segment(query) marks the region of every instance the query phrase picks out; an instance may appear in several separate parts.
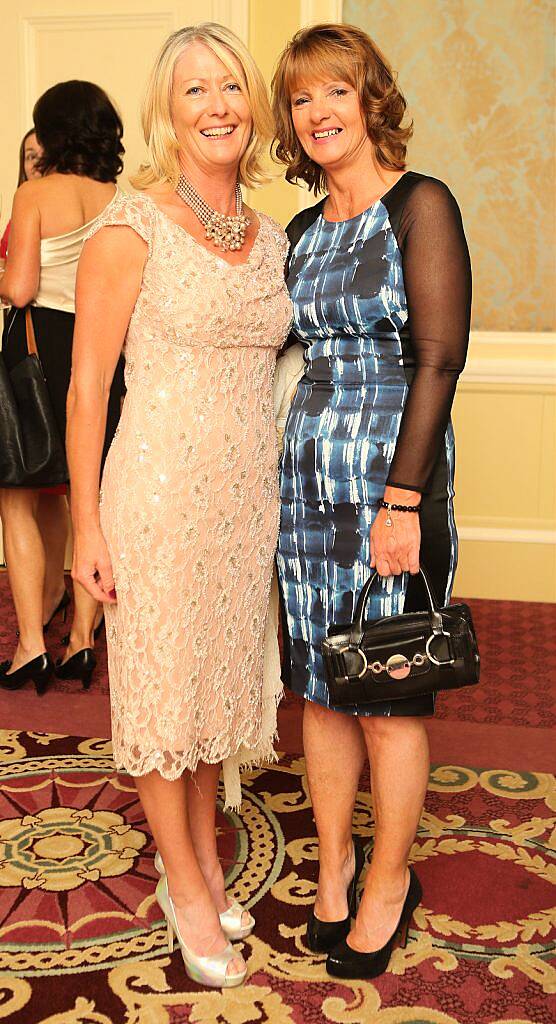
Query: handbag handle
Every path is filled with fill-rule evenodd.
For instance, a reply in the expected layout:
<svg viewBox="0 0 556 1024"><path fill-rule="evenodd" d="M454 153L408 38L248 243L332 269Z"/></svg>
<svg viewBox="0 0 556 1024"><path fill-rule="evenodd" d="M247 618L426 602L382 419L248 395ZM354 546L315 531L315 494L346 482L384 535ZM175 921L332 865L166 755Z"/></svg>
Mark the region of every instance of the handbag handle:
<svg viewBox="0 0 556 1024"><path fill-rule="evenodd" d="M28 354L38 356L35 334L30 307L28 306L25 312L26 338Z"/></svg>
<svg viewBox="0 0 556 1024"><path fill-rule="evenodd" d="M363 586L358 599L354 615L350 639L351 642L358 646L363 636L366 609L372 587L375 581L380 576L376 569ZM430 608L433 632L443 632L442 619L440 613L439 604L428 576L424 568L420 566L419 573L424 582Z"/></svg>

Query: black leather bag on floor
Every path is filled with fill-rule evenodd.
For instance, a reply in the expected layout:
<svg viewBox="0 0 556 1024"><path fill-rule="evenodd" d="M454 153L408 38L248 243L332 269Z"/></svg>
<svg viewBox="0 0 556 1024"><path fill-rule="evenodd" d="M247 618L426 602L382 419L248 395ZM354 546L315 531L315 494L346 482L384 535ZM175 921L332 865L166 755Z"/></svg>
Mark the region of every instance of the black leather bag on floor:
<svg viewBox="0 0 556 1024"><path fill-rule="evenodd" d="M331 705L338 706L386 702L416 697L440 691L473 685L479 683L480 659L470 608L462 603L440 608L425 571L420 569L429 602L429 610L386 617L365 623L365 612L371 589L378 576L376 571L364 585L359 596L353 621L350 625L332 627L322 645L322 650Z"/></svg>
<svg viewBox="0 0 556 1024"><path fill-rule="evenodd" d="M65 452L53 412L44 375L38 354L30 308L25 312L26 322L27 356L9 371L0 352L0 486L17 486L36 487L59 484L67 482L68 474Z"/></svg>

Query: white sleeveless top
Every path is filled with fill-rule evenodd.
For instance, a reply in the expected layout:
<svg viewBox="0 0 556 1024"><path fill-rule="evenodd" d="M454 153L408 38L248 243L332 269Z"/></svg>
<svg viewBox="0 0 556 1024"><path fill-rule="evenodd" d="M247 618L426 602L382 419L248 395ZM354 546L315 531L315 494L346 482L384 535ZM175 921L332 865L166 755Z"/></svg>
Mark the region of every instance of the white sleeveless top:
<svg viewBox="0 0 556 1024"><path fill-rule="evenodd" d="M65 234L42 239L40 243L40 275L38 292L31 305L55 309L75 314L75 291L77 267L85 239L90 232L98 218L104 216L121 191L117 186L114 196L93 220Z"/></svg>

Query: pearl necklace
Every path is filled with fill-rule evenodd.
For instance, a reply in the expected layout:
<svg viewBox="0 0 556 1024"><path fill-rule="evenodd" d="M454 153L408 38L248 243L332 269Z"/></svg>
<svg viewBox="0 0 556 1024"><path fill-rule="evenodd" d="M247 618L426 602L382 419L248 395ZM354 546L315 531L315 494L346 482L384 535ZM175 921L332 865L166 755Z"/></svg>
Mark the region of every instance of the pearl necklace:
<svg viewBox="0 0 556 1024"><path fill-rule="evenodd" d="M243 214L243 202L239 182L235 186L236 215L229 216L212 209L196 191L182 173L175 190L180 197L192 210L204 226L206 239L213 241L216 247L224 251L233 250L240 250L244 245L246 230L250 223L249 219Z"/></svg>

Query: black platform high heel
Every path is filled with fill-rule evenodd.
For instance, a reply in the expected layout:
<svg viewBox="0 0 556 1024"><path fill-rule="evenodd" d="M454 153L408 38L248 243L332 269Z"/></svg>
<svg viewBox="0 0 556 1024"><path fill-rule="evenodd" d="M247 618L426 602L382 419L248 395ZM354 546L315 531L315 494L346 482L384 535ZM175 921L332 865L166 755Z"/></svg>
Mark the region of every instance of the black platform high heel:
<svg viewBox="0 0 556 1024"><path fill-rule="evenodd" d="M66 623L68 608L71 601L70 594L66 588L63 595L58 604L55 608L47 622L43 626L43 633L46 633L55 617L61 612L62 614L62 621Z"/></svg>
<svg viewBox="0 0 556 1024"><path fill-rule="evenodd" d="M42 696L46 691L54 670L54 665L48 653L44 652L13 672L9 673L12 661L5 661L0 664L0 687L10 691L20 690L28 680L33 680L37 695Z"/></svg>
<svg viewBox="0 0 556 1024"><path fill-rule="evenodd" d="M78 679L82 681L83 685L83 689L88 690L90 687L94 670L96 666L96 658L91 648L86 648L79 651L62 664L62 658L56 662L55 673L57 678L61 680Z"/></svg>
<svg viewBox="0 0 556 1024"><path fill-rule="evenodd" d="M414 912L422 898L422 887L413 869L410 867L410 883L398 924L387 943L381 949L368 953L360 952L353 949L347 944L347 936L329 953L326 964L326 971L332 976L341 978L366 980L377 977L386 971L396 942L404 949L407 944L409 925Z"/></svg>
<svg viewBox="0 0 556 1024"><path fill-rule="evenodd" d="M310 908L307 926L306 940L308 948L313 952L328 952L346 937L350 930L351 918L356 916L357 910L357 884L362 870L365 864L365 846L360 836L353 836L353 841L355 856L355 867L354 874L347 891L348 913L345 919L333 922L322 922L314 915L314 907Z"/></svg>

